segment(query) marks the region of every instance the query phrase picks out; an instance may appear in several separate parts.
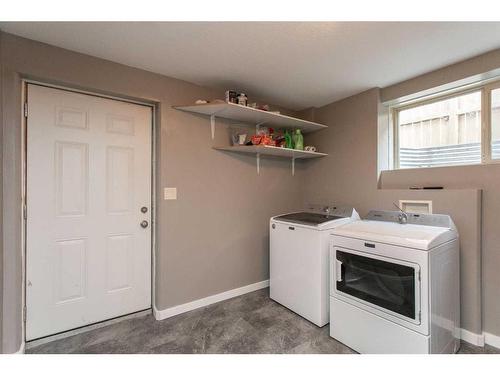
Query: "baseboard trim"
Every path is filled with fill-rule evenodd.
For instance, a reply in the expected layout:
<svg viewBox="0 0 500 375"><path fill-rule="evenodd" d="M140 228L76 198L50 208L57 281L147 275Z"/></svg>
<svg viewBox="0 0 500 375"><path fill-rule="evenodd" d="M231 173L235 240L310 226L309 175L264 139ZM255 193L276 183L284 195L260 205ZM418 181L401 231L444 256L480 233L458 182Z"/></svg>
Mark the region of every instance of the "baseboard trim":
<svg viewBox="0 0 500 375"><path fill-rule="evenodd" d="M25 352L25 342L23 341L20 346L19 350L13 354L24 354Z"/></svg>
<svg viewBox="0 0 500 375"><path fill-rule="evenodd" d="M480 334L474 333L464 329L465 328L461 328L460 333L461 340L465 341L473 345L483 347L485 342L485 339L484 334Z"/></svg>
<svg viewBox="0 0 500 375"><path fill-rule="evenodd" d="M484 332L484 340L486 344L493 346L497 348L500 348L500 336L497 336L493 334L486 332Z"/></svg>
<svg viewBox="0 0 500 375"><path fill-rule="evenodd" d="M265 288L269 286L269 280L265 280L260 282L259 282L213 295L200 299L162 310L157 310L155 306L153 312L156 320L162 320L177 315L202 307L208 306L209 305L245 294L261 289Z"/></svg>

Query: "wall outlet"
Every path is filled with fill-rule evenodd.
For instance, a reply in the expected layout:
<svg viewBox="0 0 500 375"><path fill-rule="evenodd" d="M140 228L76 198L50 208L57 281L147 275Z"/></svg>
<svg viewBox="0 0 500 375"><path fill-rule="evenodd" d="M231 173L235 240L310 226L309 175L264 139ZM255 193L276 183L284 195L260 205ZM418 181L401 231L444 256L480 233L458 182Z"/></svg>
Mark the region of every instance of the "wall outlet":
<svg viewBox="0 0 500 375"><path fill-rule="evenodd" d="M176 200L177 198L177 189L175 188L164 188L164 200Z"/></svg>

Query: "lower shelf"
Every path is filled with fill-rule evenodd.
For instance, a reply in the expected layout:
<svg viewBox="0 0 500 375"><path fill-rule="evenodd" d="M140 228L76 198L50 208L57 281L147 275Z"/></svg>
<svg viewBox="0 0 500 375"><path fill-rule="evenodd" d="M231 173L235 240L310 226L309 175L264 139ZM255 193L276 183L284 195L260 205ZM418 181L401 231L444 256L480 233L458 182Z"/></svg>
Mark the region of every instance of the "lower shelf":
<svg viewBox="0 0 500 375"><path fill-rule="evenodd" d="M272 146L229 146L225 147L212 147L217 150L234 152L239 153L256 154L257 174L260 174L260 156L264 155L280 157L291 159L292 163L292 176L295 172L295 159L306 159L323 157L328 155L328 154L316 152L296 150Z"/></svg>
<svg viewBox="0 0 500 375"><path fill-rule="evenodd" d="M329 155L324 153L297 150L272 146L258 145L260 146L236 146L218 147L214 147L214 149L218 150L235 152L244 153L248 153L264 155L269 155L273 156L290 158L299 159L303 159L323 157Z"/></svg>

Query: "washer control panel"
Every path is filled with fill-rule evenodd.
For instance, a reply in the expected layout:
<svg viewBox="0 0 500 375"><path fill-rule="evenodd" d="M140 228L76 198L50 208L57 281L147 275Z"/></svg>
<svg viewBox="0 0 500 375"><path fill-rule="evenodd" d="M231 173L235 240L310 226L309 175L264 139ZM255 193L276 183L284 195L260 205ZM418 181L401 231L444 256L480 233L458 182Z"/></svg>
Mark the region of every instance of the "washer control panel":
<svg viewBox="0 0 500 375"><path fill-rule="evenodd" d="M331 205L312 204L308 205L308 210L312 212L319 213L328 216L351 217L353 214L354 208L352 207Z"/></svg>

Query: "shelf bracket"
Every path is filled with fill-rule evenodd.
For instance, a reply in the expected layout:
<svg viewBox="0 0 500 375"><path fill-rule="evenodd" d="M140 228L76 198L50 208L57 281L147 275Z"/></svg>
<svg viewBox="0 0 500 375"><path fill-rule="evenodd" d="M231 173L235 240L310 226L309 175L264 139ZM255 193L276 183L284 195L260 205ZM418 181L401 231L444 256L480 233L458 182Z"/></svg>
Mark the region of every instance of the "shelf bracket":
<svg viewBox="0 0 500 375"><path fill-rule="evenodd" d="M215 114L211 114L213 115L210 115L211 134L212 141L214 139L215 135Z"/></svg>
<svg viewBox="0 0 500 375"><path fill-rule="evenodd" d="M260 153L257 153L256 156L257 173L257 175L260 175Z"/></svg>
<svg viewBox="0 0 500 375"><path fill-rule="evenodd" d="M295 156L293 156L292 159L292 176L296 175L295 174Z"/></svg>

